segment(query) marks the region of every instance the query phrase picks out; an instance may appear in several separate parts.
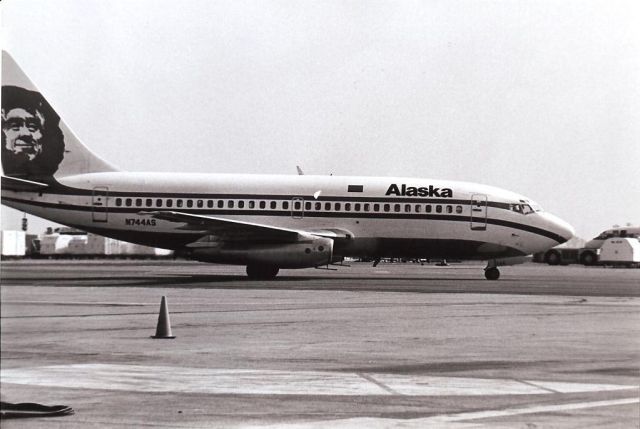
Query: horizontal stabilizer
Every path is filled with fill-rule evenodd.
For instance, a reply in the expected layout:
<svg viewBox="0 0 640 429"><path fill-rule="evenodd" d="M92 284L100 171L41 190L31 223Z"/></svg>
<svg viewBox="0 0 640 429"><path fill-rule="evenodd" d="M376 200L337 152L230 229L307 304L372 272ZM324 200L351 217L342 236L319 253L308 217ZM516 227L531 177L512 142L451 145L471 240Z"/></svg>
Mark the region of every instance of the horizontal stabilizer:
<svg viewBox="0 0 640 429"><path fill-rule="evenodd" d="M1 183L2 188L5 189L15 191L28 191L35 192L40 191L46 189L49 185L43 183L22 179L6 176L2 176Z"/></svg>

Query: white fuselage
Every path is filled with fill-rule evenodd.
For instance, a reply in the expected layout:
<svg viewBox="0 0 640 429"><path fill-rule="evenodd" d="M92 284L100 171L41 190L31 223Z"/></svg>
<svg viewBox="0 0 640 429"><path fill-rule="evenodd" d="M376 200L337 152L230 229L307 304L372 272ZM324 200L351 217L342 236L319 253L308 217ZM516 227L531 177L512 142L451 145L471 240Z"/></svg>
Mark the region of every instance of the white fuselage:
<svg viewBox="0 0 640 429"><path fill-rule="evenodd" d="M4 204L65 225L132 242L178 250L201 237L203 232L184 228L184 224L152 218L142 212L169 210L301 230L337 230L336 251L342 256L384 256L481 259L526 255L545 250L569 239L573 233L569 225L552 215L541 211L522 210L522 206L530 203L525 197L502 189L471 183L411 178L344 177L334 176L198 174L105 172L65 177L42 193L3 190L2 199Z"/></svg>

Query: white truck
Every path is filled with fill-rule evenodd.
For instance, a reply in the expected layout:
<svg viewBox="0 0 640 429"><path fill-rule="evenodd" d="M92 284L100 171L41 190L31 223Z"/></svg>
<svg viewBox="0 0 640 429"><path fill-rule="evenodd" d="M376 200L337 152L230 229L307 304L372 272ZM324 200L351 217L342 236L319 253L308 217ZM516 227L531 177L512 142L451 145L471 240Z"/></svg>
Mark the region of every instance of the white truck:
<svg viewBox="0 0 640 429"><path fill-rule="evenodd" d="M601 251L604 244L613 239L630 239L632 243L637 242L640 238L640 226L626 226L624 227L617 227L603 231L596 237L586 243L583 247L579 248L556 247L551 249L544 253L542 260L550 265L565 265L573 263L580 263L584 265L595 265L601 261Z"/></svg>
<svg viewBox="0 0 640 429"><path fill-rule="evenodd" d="M600 249L599 258L599 264L604 265L635 267L640 267L640 241L636 238L610 238L604 242Z"/></svg>

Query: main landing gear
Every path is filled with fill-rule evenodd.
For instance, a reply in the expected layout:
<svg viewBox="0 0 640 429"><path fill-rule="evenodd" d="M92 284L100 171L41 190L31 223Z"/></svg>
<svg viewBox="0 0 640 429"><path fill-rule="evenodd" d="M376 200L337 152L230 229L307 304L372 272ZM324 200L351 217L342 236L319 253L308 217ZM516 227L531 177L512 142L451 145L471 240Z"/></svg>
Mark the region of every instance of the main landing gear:
<svg viewBox="0 0 640 429"><path fill-rule="evenodd" d="M277 275L280 269L276 266L266 265L247 265L246 270L249 279L254 280L273 280Z"/></svg>
<svg viewBox="0 0 640 429"><path fill-rule="evenodd" d="M485 269L485 278L488 280L498 280L500 276L500 272L498 268L497 267L497 262L494 260L489 260Z"/></svg>
<svg viewBox="0 0 640 429"><path fill-rule="evenodd" d="M498 280L500 276L500 272L498 268L496 267L492 267L490 268L486 268L485 271L485 278L488 280Z"/></svg>

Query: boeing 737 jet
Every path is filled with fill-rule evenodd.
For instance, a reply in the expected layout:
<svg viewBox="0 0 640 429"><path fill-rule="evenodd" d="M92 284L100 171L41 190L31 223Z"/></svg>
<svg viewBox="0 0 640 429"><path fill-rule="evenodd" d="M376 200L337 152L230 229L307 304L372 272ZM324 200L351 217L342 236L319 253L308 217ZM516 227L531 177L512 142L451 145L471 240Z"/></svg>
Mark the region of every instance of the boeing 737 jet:
<svg viewBox="0 0 640 429"><path fill-rule="evenodd" d="M192 259L216 263L245 265L248 276L255 279L273 279L281 268L323 267L348 257L371 258L413 258L486 260L485 277L492 280L499 279L498 266L510 263L526 255L546 250L572 238L573 230L569 224L542 210L540 206L522 195L494 187L471 183L419 178L292 175L257 175L123 172L97 156L81 143L8 54L3 53L2 80L2 203L18 210L86 231L134 243L174 250Z"/></svg>

